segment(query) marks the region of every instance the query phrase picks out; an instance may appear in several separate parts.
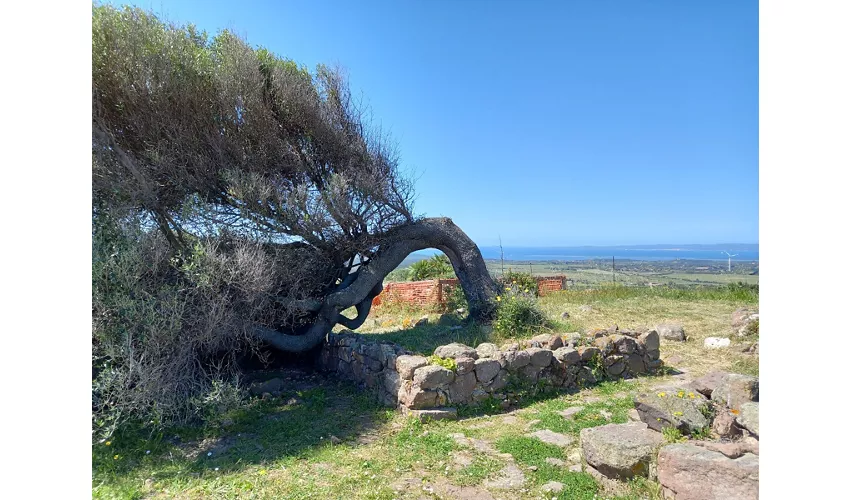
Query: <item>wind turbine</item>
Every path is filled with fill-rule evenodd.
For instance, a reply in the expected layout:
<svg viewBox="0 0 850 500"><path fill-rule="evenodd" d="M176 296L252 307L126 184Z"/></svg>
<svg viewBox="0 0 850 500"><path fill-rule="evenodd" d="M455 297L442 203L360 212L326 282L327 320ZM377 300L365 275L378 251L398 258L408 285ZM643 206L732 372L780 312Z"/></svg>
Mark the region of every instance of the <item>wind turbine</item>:
<svg viewBox="0 0 850 500"><path fill-rule="evenodd" d="M721 253L725 253L728 257L728 272L731 272L731 257L737 256L739 254L729 254L729 252L725 252L725 251Z"/></svg>

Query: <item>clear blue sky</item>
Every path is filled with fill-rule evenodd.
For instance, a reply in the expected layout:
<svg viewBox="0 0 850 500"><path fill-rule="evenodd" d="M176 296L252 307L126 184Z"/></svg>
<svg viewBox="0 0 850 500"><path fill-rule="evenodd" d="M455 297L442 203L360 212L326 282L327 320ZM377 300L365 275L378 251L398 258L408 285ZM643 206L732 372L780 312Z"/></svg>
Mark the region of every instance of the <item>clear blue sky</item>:
<svg viewBox="0 0 850 500"><path fill-rule="evenodd" d="M363 91L377 118L399 143L404 168L417 172L417 213L451 216L478 244L516 246L758 242L758 4L755 0L671 1L391 1L381 2L325 1L237 2L187 0L136 2L178 23L191 22L211 32L227 27L257 44L312 68L318 63L340 64L348 70L353 90Z"/></svg>

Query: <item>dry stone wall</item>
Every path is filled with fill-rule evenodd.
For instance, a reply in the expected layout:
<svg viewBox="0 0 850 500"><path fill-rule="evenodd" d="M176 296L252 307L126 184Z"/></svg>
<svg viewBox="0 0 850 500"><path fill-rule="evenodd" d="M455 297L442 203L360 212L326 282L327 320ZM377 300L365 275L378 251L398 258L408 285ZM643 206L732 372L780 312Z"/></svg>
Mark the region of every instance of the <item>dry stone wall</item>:
<svg viewBox="0 0 850 500"><path fill-rule="evenodd" d="M478 404L487 399L501 400L503 408L508 406L515 391L533 387L557 389L572 389L595 383L598 377L628 378L651 371L660 366L659 337L656 331L640 332L621 331L614 328L583 336L577 333L562 335L540 335L531 339L498 347L487 342L474 347L455 343L437 347L434 354L438 359L414 354L393 343L381 342L350 332L329 335L318 357L317 364L321 370L334 373L375 393L383 404L407 411L421 411Z"/></svg>

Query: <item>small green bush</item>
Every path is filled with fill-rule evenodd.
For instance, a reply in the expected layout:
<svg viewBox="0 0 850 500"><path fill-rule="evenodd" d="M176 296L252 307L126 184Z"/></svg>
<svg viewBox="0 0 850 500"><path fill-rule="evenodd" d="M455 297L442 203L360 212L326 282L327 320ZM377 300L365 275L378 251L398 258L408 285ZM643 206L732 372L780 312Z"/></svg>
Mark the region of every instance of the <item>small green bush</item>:
<svg viewBox="0 0 850 500"><path fill-rule="evenodd" d="M454 311L461 308L468 309L468 304L462 288L460 285L451 285L447 286L446 285L445 298L446 309L449 311Z"/></svg>
<svg viewBox="0 0 850 500"><path fill-rule="evenodd" d="M596 380L600 381L604 380L608 378L607 372L604 365L604 360L602 356L597 353L591 359L588 364L591 369L593 375Z"/></svg>
<svg viewBox="0 0 850 500"><path fill-rule="evenodd" d="M409 280L409 268L401 268L391 271L384 279L385 282L401 282Z"/></svg>
<svg viewBox="0 0 850 500"><path fill-rule="evenodd" d="M455 274L450 261L444 254L436 255L431 258L415 262L408 269L408 279L411 281L418 281L436 279L446 279L455 278Z"/></svg>
<svg viewBox="0 0 850 500"><path fill-rule="evenodd" d="M538 281L531 273L518 272L510 270L499 279L502 288L509 288L516 292L520 292L534 296L538 296Z"/></svg>
<svg viewBox="0 0 850 500"><path fill-rule="evenodd" d="M495 319L493 323L494 331L504 336L524 336L546 325L546 315L540 308L535 297L529 293L512 288L507 289L505 294L497 296L497 309Z"/></svg>
<svg viewBox="0 0 850 500"><path fill-rule="evenodd" d="M686 441L687 440L678 428L671 426L666 426L662 428L662 434L666 442L672 444Z"/></svg>

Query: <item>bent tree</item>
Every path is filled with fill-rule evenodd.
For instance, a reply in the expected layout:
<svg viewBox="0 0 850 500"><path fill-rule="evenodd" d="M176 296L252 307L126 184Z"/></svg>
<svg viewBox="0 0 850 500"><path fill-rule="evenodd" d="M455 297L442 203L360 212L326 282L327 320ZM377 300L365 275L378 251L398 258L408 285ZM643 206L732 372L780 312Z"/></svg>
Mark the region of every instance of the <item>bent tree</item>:
<svg viewBox="0 0 850 500"><path fill-rule="evenodd" d="M398 154L387 136L369 122L367 109L352 95L342 71L321 65L312 72L263 48L254 48L227 30L211 38L192 27L169 24L142 10L100 6L93 8L92 125L93 219L136 220L143 231L159 231L173 254L174 268L167 278L179 283L186 266L179 266L201 242L217 241L211 248L224 254L238 251L241 242L258 242L274 267L259 290L265 297L263 314L248 311L238 298L244 290L216 289L245 320L254 336L281 350L300 353L315 347L337 323L355 329L362 325L386 275L411 252L436 247L447 255L461 283L472 316L486 320L493 314L496 285L488 274L479 249L449 218L421 218L412 213L413 185L400 171ZM358 313L353 319L340 314L353 306Z"/></svg>

